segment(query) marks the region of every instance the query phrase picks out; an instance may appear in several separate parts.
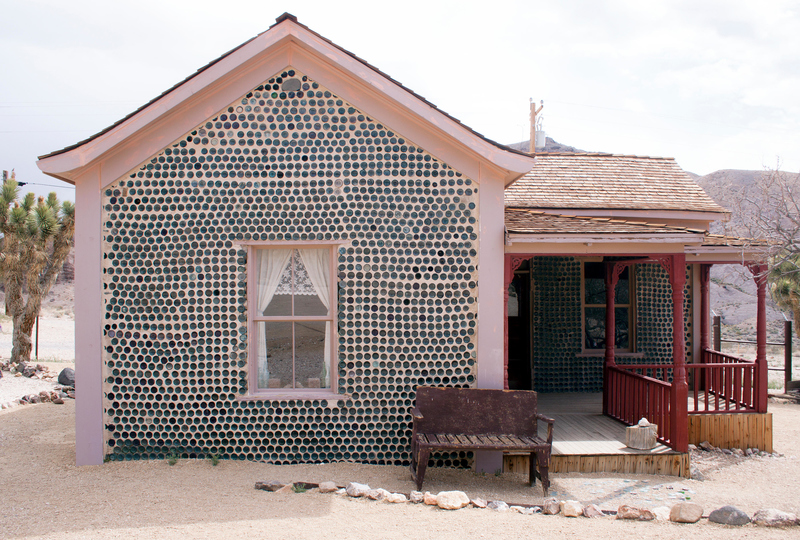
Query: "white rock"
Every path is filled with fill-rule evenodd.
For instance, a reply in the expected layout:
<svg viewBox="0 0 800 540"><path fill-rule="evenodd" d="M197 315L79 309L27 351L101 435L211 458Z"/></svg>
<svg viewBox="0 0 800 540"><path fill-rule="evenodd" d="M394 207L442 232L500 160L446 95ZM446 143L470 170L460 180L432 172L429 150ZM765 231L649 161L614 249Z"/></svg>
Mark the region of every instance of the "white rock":
<svg viewBox="0 0 800 540"><path fill-rule="evenodd" d="M371 489L366 493L366 497L372 500L382 500L388 497L391 493L387 490L380 488L375 489Z"/></svg>
<svg viewBox="0 0 800 540"><path fill-rule="evenodd" d="M589 518L595 518L604 517L602 510L598 505L594 504L590 504L583 508L582 511L583 516Z"/></svg>
<svg viewBox="0 0 800 540"><path fill-rule="evenodd" d="M784 527L793 526L798 524L798 519L796 515L772 508L757 511L751 521L757 525L771 527Z"/></svg>
<svg viewBox="0 0 800 540"><path fill-rule="evenodd" d="M509 510L509 505L503 501L489 501L487 504L487 508L500 512L504 512Z"/></svg>
<svg viewBox="0 0 800 540"><path fill-rule="evenodd" d="M650 423L645 417L641 418L637 425L640 427L645 427L650 426Z"/></svg>
<svg viewBox="0 0 800 540"><path fill-rule="evenodd" d="M346 490L347 494L351 497L362 497L366 495L371 489L368 485L352 482L346 486Z"/></svg>
<svg viewBox="0 0 800 540"><path fill-rule="evenodd" d="M663 521L661 522L669 521L670 515L670 508L665 506L655 508L651 510L657 521Z"/></svg>
<svg viewBox="0 0 800 540"><path fill-rule="evenodd" d="M438 507L447 510L456 510L467 506L470 502L469 498L463 491L444 491L438 493L436 497Z"/></svg>
<svg viewBox="0 0 800 540"><path fill-rule="evenodd" d="M412 491L409 496L409 498L410 502L415 503L422 503L424 500L424 496L422 492L416 491Z"/></svg>
<svg viewBox="0 0 800 540"><path fill-rule="evenodd" d="M404 494L396 493L391 493L386 497L385 501L389 503L404 503L408 501L408 498Z"/></svg>
<svg viewBox="0 0 800 540"><path fill-rule="evenodd" d="M326 481L319 484L319 491L322 493L326 493L337 492L338 488L335 483L330 481Z"/></svg>
<svg viewBox="0 0 800 540"><path fill-rule="evenodd" d="M511 511L519 513L523 515L531 515L535 513L534 509L533 508L514 505L509 507Z"/></svg>
<svg viewBox="0 0 800 540"><path fill-rule="evenodd" d="M476 499L471 499L471 504L476 507L479 508L486 508L487 506L487 501L483 499L479 498L474 498Z"/></svg>
<svg viewBox="0 0 800 540"><path fill-rule="evenodd" d="M560 513L560 503L554 498L547 498L543 503L543 514L548 515L554 515Z"/></svg>
<svg viewBox="0 0 800 540"><path fill-rule="evenodd" d="M703 512L703 508L699 505L687 502L682 502L673 506L670 511L670 521L681 523L696 523L702 516Z"/></svg>
<svg viewBox="0 0 800 540"><path fill-rule="evenodd" d="M345 496L347 495L347 492L345 488L339 488L341 489L337 489L335 493L336 495Z"/></svg>
<svg viewBox="0 0 800 540"><path fill-rule="evenodd" d="M582 515L583 509L579 501L572 500L565 501L560 501L560 510L562 514L566 517L577 517Z"/></svg>

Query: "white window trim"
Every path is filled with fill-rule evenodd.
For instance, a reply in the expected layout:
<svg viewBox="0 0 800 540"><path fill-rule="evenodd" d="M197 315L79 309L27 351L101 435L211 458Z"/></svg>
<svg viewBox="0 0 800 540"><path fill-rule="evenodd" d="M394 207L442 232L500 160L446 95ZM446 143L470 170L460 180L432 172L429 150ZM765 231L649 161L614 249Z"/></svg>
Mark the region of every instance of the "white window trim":
<svg viewBox="0 0 800 540"><path fill-rule="evenodd" d="M615 307L628 307L629 311L629 347L624 349L614 349L615 356L622 357L640 358L643 357L643 353L638 352L636 346L636 323L637 319L636 300L636 286L635 282L636 270L636 264L628 264L629 296L630 303L626 304L616 304ZM587 262L599 262L597 261L581 261L580 286L580 299L581 305L580 309L581 323L581 353L575 356L582 357L591 357L603 355L606 349L596 349L586 348L586 307L607 307L607 303L599 304L587 304L585 301L585 266Z"/></svg>
<svg viewBox="0 0 800 540"><path fill-rule="evenodd" d="M240 242L239 245L247 248L247 261L246 274L247 278L248 374L248 394L238 396L238 401L267 400L327 400L333 402L348 400L351 396L338 393L338 291L338 247L344 244L340 240L334 241L286 241ZM257 331L256 324L260 321L286 321L287 317L256 317L254 311L256 304L256 288L250 279L256 275L256 251L263 249L297 249L330 248L330 275L331 279L330 296L330 308L328 316L290 317L294 321L303 320L326 321L331 323L330 347L331 355L329 368L330 378L330 388L311 389L307 388L296 389L258 389L257 384Z"/></svg>

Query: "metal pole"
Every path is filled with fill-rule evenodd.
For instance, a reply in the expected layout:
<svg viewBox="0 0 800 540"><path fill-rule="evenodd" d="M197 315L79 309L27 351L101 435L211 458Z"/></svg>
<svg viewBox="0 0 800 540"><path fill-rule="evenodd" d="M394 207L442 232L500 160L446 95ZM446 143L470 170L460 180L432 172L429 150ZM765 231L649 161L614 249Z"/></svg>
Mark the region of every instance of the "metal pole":
<svg viewBox="0 0 800 540"><path fill-rule="evenodd" d="M39 331L39 317L37 314L36 323L36 328L35 349L35 357L38 362L38 351Z"/></svg>
<svg viewBox="0 0 800 540"><path fill-rule="evenodd" d="M713 318L713 334L714 350L720 352L721 352L721 317L716 314Z"/></svg>
<svg viewBox="0 0 800 540"><path fill-rule="evenodd" d="M784 324L785 342L784 347L785 367L784 371L785 373L784 377L785 381L784 392L788 392L790 384L789 384L792 379L792 348L793 326L792 321L786 320Z"/></svg>

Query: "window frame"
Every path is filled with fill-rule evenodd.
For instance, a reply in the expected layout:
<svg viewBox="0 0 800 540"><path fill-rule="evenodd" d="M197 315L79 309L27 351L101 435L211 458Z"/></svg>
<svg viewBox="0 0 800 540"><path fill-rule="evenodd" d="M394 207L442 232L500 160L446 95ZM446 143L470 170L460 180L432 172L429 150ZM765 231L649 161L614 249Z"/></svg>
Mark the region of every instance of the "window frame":
<svg viewBox="0 0 800 540"><path fill-rule="evenodd" d="M636 306L636 264L628 264L628 284L629 304L615 304L615 308L628 307L628 321L629 327L628 348L614 348L615 355L638 355L636 345L636 323L637 319ZM605 273L607 269L606 263L615 261L581 261L580 286L581 318L581 356L595 356L604 354L606 348L586 348L586 308L607 308L606 302L599 304L586 304L586 263L598 263L602 264L605 280Z"/></svg>
<svg viewBox="0 0 800 540"><path fill-rule="evenodd" d="M246 280L247 284L247 323L248 379L247 394L239 396L240 400L285 400L308 399L345 400L350 396L338 393L338 248L342 245L342 241L273 241L271 242L259 242L241 243L247 250ZM326 249L330 251L329 263L330 291L328 315L286 316L266 316L256 314L257 285L254 281L256 274L256 255L258 251L269 249ZM330 388L311 388L258 388L258 365L257 338L258 334L257 323L266 321L283 322L316 321L329 322L331 326L329 341L331 356L329 360L328 371L330 375Z"/></svg>

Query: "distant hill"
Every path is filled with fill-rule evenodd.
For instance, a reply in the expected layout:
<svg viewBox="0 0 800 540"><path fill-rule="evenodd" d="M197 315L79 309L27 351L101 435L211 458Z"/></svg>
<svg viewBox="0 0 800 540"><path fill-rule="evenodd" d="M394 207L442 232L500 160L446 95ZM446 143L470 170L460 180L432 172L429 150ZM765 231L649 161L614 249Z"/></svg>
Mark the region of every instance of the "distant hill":
<svg viewBox="0 0 800 540"><path fill-rule="evenodd" d="M568 145L561 144L549 137L546 137L546 145L542 152L563 153L583 153L584 151ZM520 142L507 145L508 147L525 152L529 152L530 146L530 140Z"/></svg>

